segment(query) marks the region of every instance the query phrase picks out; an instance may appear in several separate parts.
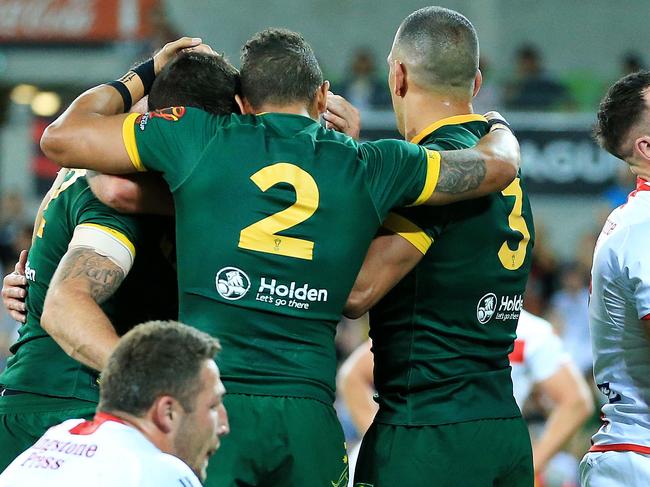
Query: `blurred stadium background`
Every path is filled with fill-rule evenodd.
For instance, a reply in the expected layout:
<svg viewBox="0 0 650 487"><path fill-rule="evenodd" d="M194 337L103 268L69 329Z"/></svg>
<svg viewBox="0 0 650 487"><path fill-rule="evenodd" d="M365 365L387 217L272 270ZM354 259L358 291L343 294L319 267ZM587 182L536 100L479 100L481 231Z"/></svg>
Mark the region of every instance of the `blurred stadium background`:
<svg viewBox="0 0 650 487"><path fill-rule="evenodd" d="M40 152L38 142L44 128L79 92L98 83L113 79L166 42L182 35L199 36L237 64L240 47L252 33L269 26L281 26L300 31L313 46L334 91L345 95L362 110L363 138L398 137L385 84L387 55L397 26L408 13L428 4L413 0L390 2L371 0L237 0L0 0L0 263L5 273L11 270L19 250L29 246L34 213L57 170ZM585 376L591 377L587 316L588 283L591 255L596 236L608 211L622 203L635 184L624 164L598 149L589 136L598 103L608 85L626 73L646 68L648 0L544 0L447 0L443 5L463 13L473 22L479 33L484 84L474 107L478 113L494 108L506 115L521 139L524 172L531 194L538 236L525 305L529 311L550 319ZM575 458L581 457L598 422L594 417L566 448L567 453L551 465L545 485L575 486ZM367 322L342 322L338 338L341 361L367 336ZM17 325L0 309L0 366L2 368ZM534 431L543 424L545 398L533 397L525 411ZM351 442L357 438L343 408L339 408Z"/></svg>

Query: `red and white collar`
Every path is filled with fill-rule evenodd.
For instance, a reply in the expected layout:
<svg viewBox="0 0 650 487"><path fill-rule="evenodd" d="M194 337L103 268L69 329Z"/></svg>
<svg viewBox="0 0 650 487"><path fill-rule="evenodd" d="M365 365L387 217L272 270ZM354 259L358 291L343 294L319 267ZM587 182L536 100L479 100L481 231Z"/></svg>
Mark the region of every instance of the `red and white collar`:
<svg viewBox="0 0 650 487"><path fill-rule="evenodd" d="M650 191L650 181L648 181L640 177L637 177L637 182L636 189L629 194L628 199L635 196L638 192Z"/></svg>
<svg viewBox="0 0 650 487"><path fill-rule="evenodd" d="M105 412L97 412L94 417L93 421L85 421L72 428L70 431L71 434L80 435L89 435L95 432L103 423L110 422L115 422L123 424L127 424L125 421L115 416Z"/></svg>

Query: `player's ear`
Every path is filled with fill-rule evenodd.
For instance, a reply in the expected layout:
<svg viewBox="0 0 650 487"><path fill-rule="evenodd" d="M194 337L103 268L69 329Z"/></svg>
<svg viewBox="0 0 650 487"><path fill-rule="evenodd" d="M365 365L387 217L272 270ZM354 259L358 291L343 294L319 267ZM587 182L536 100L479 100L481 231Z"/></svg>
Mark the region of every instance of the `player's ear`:
<svg viewBox="0 0 650 487"><path fill-rule="evenodd" d="M316 103L316 108L319 115L326 111L327 103L327 97L330 86L329 80L325 80L316 91L315 101Z"/></svg>
<svg viewBox="0 0 650 487"><path fill-rule="evenodd" d="M394 95L401 97L405 96L408 89L407 74L406 68L404 64L397 60L393 60L393 85Z"/></svg>
<svg viewBox="0 0 650 487"><path fill-rule="evenodd" d="M244 103L242 99L239 94L235 94L235 101L238 107L241 114L245 114L245 108Z"/></svg>
<svg viewBox="0 0 650 487"><path fill-rule="evenodd" d="M235 99L237 103L240 108L242 114L255 114L257 110L255 110L247 99L246 97L241 97L237 94L236 93L235 98Z"/></svg>
<svg viewBox="0 0 650 487"><path fill-rule="evenodd" d="M634 143L634 153L643 160L644 160L647 165L650 165L650 135L644 135L637 138Z"/></svg>
<svg viewBox="0 0 650 487"><path fill-rule="evenodd" d="M151 418L153 422L160 431L167 434L174 430L176 421L178 415L177 408L178 403L172 396L161 396L153 403L151 410Z"/></svg>
<svg viewBox="0 0 650 487"><path fill-rule="evenodd" d="M482 74L480 70L481 69L477 69L476 75L474 80L472 97L473 96L474 98L478 93L482 84Z"/></svg>

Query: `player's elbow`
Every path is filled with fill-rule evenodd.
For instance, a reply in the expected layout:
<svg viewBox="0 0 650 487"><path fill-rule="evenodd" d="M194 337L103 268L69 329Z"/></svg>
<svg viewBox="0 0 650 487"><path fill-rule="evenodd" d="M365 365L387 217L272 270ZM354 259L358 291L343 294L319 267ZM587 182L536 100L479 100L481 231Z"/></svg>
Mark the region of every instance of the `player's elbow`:
<svg viewBox="0 0 650 487"><path fill-rule="evenodd" d="M40 147L44 155L49 159L63 167L72 167L70 153L75 141L74 134L56 122L54 122L45 129L40 141ZM77 137L77 144L79 142Z"/></svg>
<svg viewBox="0 0 650 487"><path fill-rule="evenodd" d="M581 375L576 375L574 379L574 384L566 389L560 402L565 409L571 411L576 423L579 425L583 424L594 412L594 405L593 398L588 385Z"/></svg>
<svg viewBox="0 0 650 487"><path fill-rule="evenodd" d="M138 185L129 179L116 176L99 174L89 179L89 184L94 194L102 203L123 213L136 213L140 211L139 199L140 193Z"/></svg>
<svg viewBox="0 0 650 487"><path fill-rule="evenodd" d="M357 319L364 315L369 310L370 304L370 292L366 290L353 289L348 298L343 311L344 316L351 319Z"/></svg>
<svg viewBox="0 0 650 487"><path fill-rule="evenodd" d="M511 159L504 156L504 159L499 159L495 173L493 184L495 191L502 191L510 185L517 176L518 172L518 165L514 164Z"/></svg>
<svg viewBox="0 0 650 487"><path fill-rule="evenodd" d="M577 388L576 394L572 402L571 406L577 416L580 418L581 424L589 418L593 414L595 409L592 396L588 388L585 383L585 387L581 387Z"/></svg>

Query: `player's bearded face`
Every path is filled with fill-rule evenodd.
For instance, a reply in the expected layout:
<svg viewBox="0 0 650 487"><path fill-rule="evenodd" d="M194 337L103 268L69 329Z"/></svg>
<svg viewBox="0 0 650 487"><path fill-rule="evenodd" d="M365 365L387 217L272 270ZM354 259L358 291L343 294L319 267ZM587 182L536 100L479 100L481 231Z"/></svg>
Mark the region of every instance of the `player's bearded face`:
<svg viewBox="0 0 650 487"><path fill-rule="evenodd" d="M219 411L222 410L221 400L224 390L223 385L220 380L216 366L213 361L207 361L206 365L201 374L202 389L196 397L194 407L191 412L186 412L180 421L177 435L174 441L176 455L188 464L201 480L205 480L208 463L210 456L215 453L220 444L218 432L219 424Z"/></svg>

